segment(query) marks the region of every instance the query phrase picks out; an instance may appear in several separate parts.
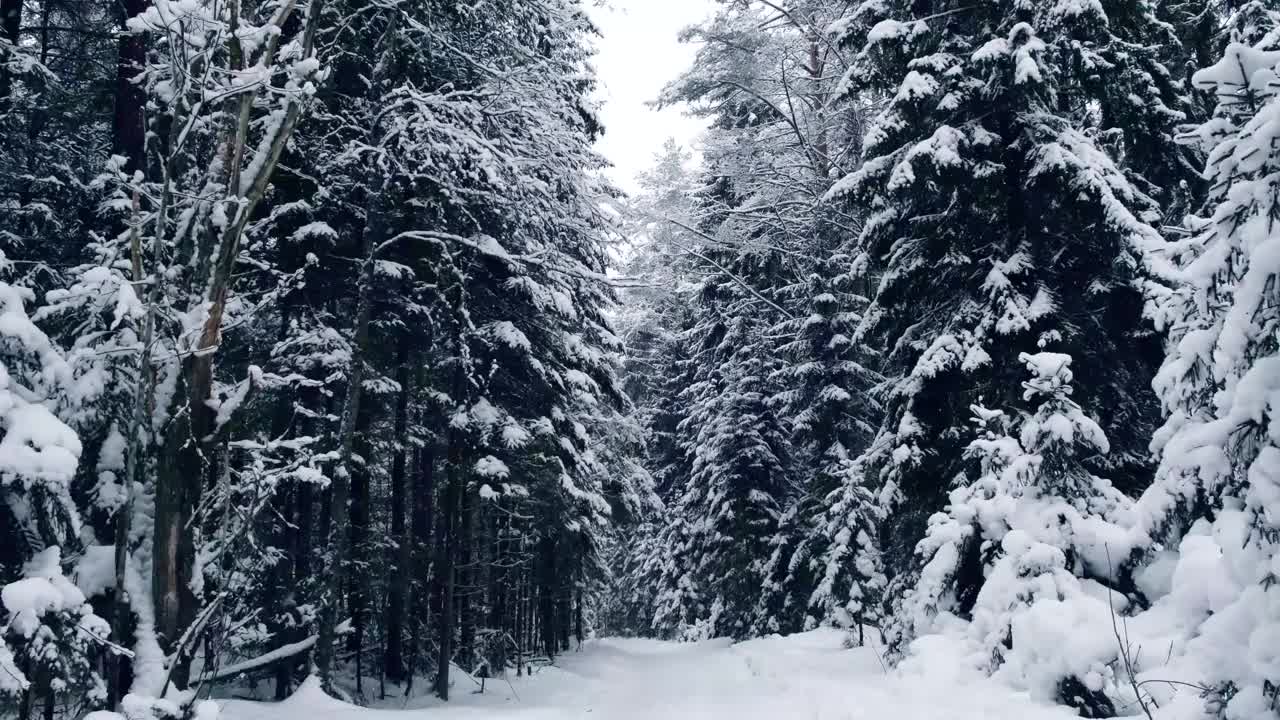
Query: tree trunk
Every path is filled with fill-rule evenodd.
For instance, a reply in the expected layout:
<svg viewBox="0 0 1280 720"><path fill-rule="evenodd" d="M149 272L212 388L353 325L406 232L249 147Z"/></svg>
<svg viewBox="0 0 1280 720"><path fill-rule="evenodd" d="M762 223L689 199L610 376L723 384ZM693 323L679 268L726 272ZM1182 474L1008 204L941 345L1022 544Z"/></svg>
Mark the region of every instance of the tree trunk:
<svg viewBox="0 0 1280 720"><path fill-rule="evenodd" d="M578 647L581 648L584 638L584 627L583 592L580 586L576 590L576 594L574 606L574 630Z"/></svg>
<svg viewBox="0 0 1280 720"><path fill-rule="evenodd" d="M513 597L515 607L514 630L514 639L516 659L517 677L522 676L524 667L524 650L526 646L524 640L524 633L526 621L524 590L524 569L520 566L515 574ZM523 549L523 539L520 545Z"/></svg>
<svg viewBox="0 0 1280 720"><path fill-rule="evenodd" d="M216 413L207 401L211 398L214 380L214 360L221 337L222 321L233 282L233 272L243 231L257 205L264 196L280 156L300 117L302 98L289 101L283 119L275 127L264 160L254 166L254 176L246 180L244 193L240 193L241 182L227 184L237 195L227 199L234 208L224 228L209 227L210 233L219 235L218 256L210 269L204 297L209 306L192 351L184 359L157 474L153 542L153 600L156 606L156 627L171 651L178 650L170 677L179 687L186 687L189 662L187 649L171 647L181 633L188 628L196 613L197 599L191 589L195 555L196 513L201 494L201 483L207 468L208 441L215 427ZM301 50L303 57L311 57L323 2L315 0L310 5ZM279 33L270 35L261 61L266 65L273 64ZM240 153L247 140L245 122L230 140ZM286 20L293 6L287 4L273 20L277 28ZM231 177L236 178L240 170L232 166ZM234 32L232 46L240 42ZM158 245L163 233L156 232Z"/></svg>
<svg viewBox="0 0 1280 720"><path fill-rule="evenodd" d="M316 669L325 687L331 687L334 667L334 643L338 621L338 606L347 575L349 527L348 504L351 487L351 469L357 423L362 397L365 359L368 349L375 262L374 252L384 232L385 173L378 172L370 191L373 202L368 211L363 237L363 258L346 397L339 427L339 455L330 485L328 552L330 558L325 592L321 599L321 610L316 655Z"/></svg>
<svg viewBox="0 0 1280 720"><path fill-rule="evenodd" d="M0 0L0 36L12 47L16 47L19 40L23 4L23 0ZM7 62L0 62L0 114L6 113L10 109L12 90L12 78L7 68Z"/></svg>
<svg viewBox="0 0 1280 720"><path fill-rule="evenodd" d="M814 173L820 178L826 178L830 172L830 168L826 108L827 98L821 93L824 64L821 58L819 29L809 27L808 60L807 70L814 89L811 102L814 110L816 135L813 145L814 149Z"/></svg>
<svg viewBox="0 0 1280 720"><path fill-rule="evenodd" d="M351 482L349 512L349 551L352 557L365 557L369 536L371 491L370 450L368 442L368 433L372 420L370 403L361 403L357 416L353 454L349 465ZM369 622L369 599L367 583L363 578L352 577L349 571L343 571L347 576L347 609L352 621L352 631L347 640L347 651L355 653L356 696L363 696L363 650Z"/></svg>
<svg viewBox="0 0 1280 720"><path fill-rule="evenodd" d="M491 530L490 545L492 552L490 566L489 597L490 613L488 625L497 634L489 649L487 661L493 673L502 673L506 664L507 595L508 571L506 567L507 561L505 546L504 528L508 520L498 511L491 514Z"/></svg>
<svg viewBox="0 0 1280 720"><path fill-rule="evenodd" d="M395 409L395 432L398 446L394 455L391 472L391 533L397 544L395 559L391 564L393 571L387 607L386 629L386 649L384 663L386 675L394 682L403 682L407 677L403 646L405 615L416 574L413 568L412 555L413 537L406 521L406 512L410 494L410 483L406 467L408 448L408 400L410 393L410 376L408 360L408 338L402 333L397 350L397 378L400 388Z"/></svg>
<svg viewBox="0 0 1280 720"><path fill-rule="evenodd" d="M314 535L314 502L315 495L314 486L308 482L302 482L294 489L293 532L291 548L293 573L293 586L298 589L311 575L312 542ZM286 684L291 684L293 671L300 662L304 662L309 654L305 653L300 656L284 660L281 678L287 672ZM310 632L309 625L303 621L302 613L297 613L296 637L300 640Z"/></svg>
<svg viewBox="0 0 1280 720"><path fill-rule="evenodd" d="M124 33L126 20L145 11L148 0L121 0L115 5L118 9L118 29L122 32L117 45L117 65L113 112L112 153L126 158L125 172L130 175L145 167L145 93L142 87L133 81L145 64L145 35L141 33Z"/></svg>
<svg viewBox="0 0 1280 720"><path fill-rule="evenodd" d="M456 527L464 481L462 464L463 456L462 439L458 431L450 429L445 467L446 473L446 485L441 517L442 525L438 545L438 557L436 566L439 579L437 585L440 594L437 627L438 654L435 687L436 694L443 700L448 700L449 686L449 674L454 648L456 574L455 563Z"/></svg>
<svg viewBox="0 0 1280 720"><path fill-rule="evenodd" d="M460 632L459 639L458 656L466 671L471 672L474 665L474 647L476 631L475 606L475 596L478 584L478 575L476 567L476 554L474 550L475 518L475 504L473 494L468 487L464 487L462 494L461 525L459 532L459 559L458 576L460 585L458 595Z"/></svg>
<svg viewBox="0 0 1280 720"><path fill-rule="evenodd" d="M428 593L414 595L421 599L415 604L412 616L416 618L414 651L410 655L411 659L419 655L425 659L426 630L436 607L434 603L438 595L436 574L431 567L431 541L433 534L434 505L435 495L433 478L434 454L430 448L417 448L414 453L416 479L411 493L413 510L412 523L413 543L413 577L428 588ZM414 668L410 662L409 672L411 676Z"/></svg>
<svg viewBox="0 0 1280 720"><path fill-rule="evenodd" d="M538 563L539 569L537 585L539 612L540 638L544 654L549 660L553 660L556 654L556 619L554 589L555 566L554 561L554 544L552 538L544 537L539 541L538 553L539 559Z"/></svg>
<svg viewBox="0 0 1280 720"><path fill-rule="evenodd" d="M297 572L294 566L294 530L287 521L296 503L294 498L298 488L277 488L271 500L273 520L271 525L272 533L272 546L281 556L270 570L271 604L268 626L273 635L272 650L277 649L300 639L295 618L297 601L294 591ZM271 437L282 438L289 429L294 400L290 394L281 394L277 401L270 429ZM275 670L275 700L284 700L290 691L294 658L287 658L277 663ZM290 321L290 305L282 302L277 342L284 341Z"/></svg>
<svg viewBox="0 0 1280 720"><path fill-rule="evenodd" d="M181 407L183 394L180 388L175 398L158 465L154 504L152 579L156 629L163 648L170 654L177 652L170 678L179 687L185 687L188 680L189 652L175 646L180 636L195 618L197 600L192 589L195 553L195 518L204 476L203 455L194 438L199 426L191 416L201 414L184 412ZM200 407L209 408L204 402L199 402Z"/></svg>

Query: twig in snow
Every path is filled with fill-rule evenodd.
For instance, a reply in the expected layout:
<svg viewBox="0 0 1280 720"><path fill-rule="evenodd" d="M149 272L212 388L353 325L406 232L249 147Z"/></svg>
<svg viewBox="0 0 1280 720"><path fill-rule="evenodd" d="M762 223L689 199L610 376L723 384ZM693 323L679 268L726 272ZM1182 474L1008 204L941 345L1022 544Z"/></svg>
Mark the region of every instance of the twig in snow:
<svg viewBox="0 0 1280 720"><path fill-rule="evenodd" d="M1153 714L1147 703L1142 696L1141 683L1137 680L1128 642L1127 621L1125 627L1124 637L1122 637L1116 618L1111 585L1107 585L1109 607L1113 632L1119 647L1119 652L1127 678L1135 694L1135 699L1149 720L1154 720ZM1107 557L1109 569L1109 575L1113 570L1111 559L1109 545L1104 545Z"/></svg>

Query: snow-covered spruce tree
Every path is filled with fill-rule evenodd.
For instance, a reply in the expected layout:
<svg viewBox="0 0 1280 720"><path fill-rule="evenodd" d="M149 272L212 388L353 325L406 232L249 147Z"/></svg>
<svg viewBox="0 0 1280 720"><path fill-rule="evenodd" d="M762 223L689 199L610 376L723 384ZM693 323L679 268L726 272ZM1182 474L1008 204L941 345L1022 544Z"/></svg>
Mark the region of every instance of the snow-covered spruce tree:
<svg viewBox="0 0 1280 720"><path fill-rule="evenodd" d="M1179 248L1181 286L1156 308L1173 337L1170 353L1156 381L1169 417L1152 444L1162 458L1156 482L1139 501L1143 526L1153 546L1149 572L1168 581L1148 586L1157 608L1175 617L1176 656L1159 673L1206 689L1183 697L1198 712L1239 719L1273 717L1280 674L1275 659L1280 548L1277 517L1280 512L1280 310L1275 293L1280 277L1280 237L1275 224L1280 208L1280 155L1275 146L1280 118L1280 57L1272 38L1262 37L1262 48L1232 43L1217 63L1194 74L1194 82L1217 97L1216 115L1189 138L1203 143L1209 158L1205 174L1212 187L1211 213L1195 226L1196 233ZM1274 28L1275 11L1266 20Z"/></svg>
<svg viewBox="0 0 1280 720"><path fill-rule="evenodd" d="M779 323L777 330L795 338L780 348L788 364L773 373L782 390L774 398L790 422L797 468L805 468L805 488L784 512L766 569L767 579L757 617L762 632L794 632L825 623L860 629L863 622L877 623L884 580L878 547L879 522L883 513L854 460L870 442L880 410L871 392L880 377L866 365L872 359L854 347L851 340L860 317L852 307L864 300L852 292L854 280L848 271L849 256L833 252L829 261L818 262L804 284L803 295L809 302L809 313Z"/></svg>
<svg viewBox="0 0 1280 720"><path fill-rule="evenodd" d="M779 516L791 492L789 445L780 419L768 405L764 385L769 369L760 351L762 328L741 313L720 320L716 305L741 298L743 292L732 280L711 281L705 293L705 317L688 335L699 340L699 377L687 391L691 398L690 412L680 425L685 452L690 458L691 472L671 502L672 513L655 549L665 557L657 583L653 630L661 637L696 639L719 636L746 637L752 630L770 544L778 529Z"/></svg>
<svg viewBox="0 0 1280 720"><path fill-rule="evenodd" d="M1266 63L1278 40L1271 32L1280 26L1280 9L1267 11L1258 3L1247 3L1251 12L1234 15L1230 35L1257 38L1258 47L1235 43L1217 64L1196 74L1198 87L1216 97L1215 116L1182 138L1186 143L1200 146L1209 158L1204 175L1210 182L1209 215L1194 220L1195 233L1183 241L1169 243L1164 251L1179 264L1178 283L1174 291L1157 295L1152 304L1157 319L1170 335L1170 351L1154 382L1168 418L1153 439L1153 448L1163 455L1157 481L1144 496L1144 505L1164 496L1153 508L1150 530L1156 539L1176 541L1197 519L1213 515L1225 496L1236 494L1243 487L1237 484L1219 485L1232 474L1216 474L1216 482L1179 464L1188 459L1181 451L1168 449L1178 435L1199 423L1209 422L1222 407L1216 395L1227 385L1230 375L1218 366L1217 344L1229 327L1226 320L1239 285L1247 270L1251 247L1240 238L1250 219L1269 214L1264 195L1249 197L1248 191L1259 178L1266 178L1267 157L1242 160L1245 153L1258 153L1248 134L1275 94L1259 79L1269 71ZM1242 340L1233 338L1238 349Z"/></svg>
<svg viewBox="0 0 1280 720"><path fill-rule="evenodd" d="M1105 587L1114 572L1109 547L1125 536L1118 523L1129 519L1132 501L1089 470L1087 460L1110 449L1102 428L1073 401L1072 358L1060 353L1042 352L1020 355L1032 378L1023 384L1025 399L1038 405L1032 413L1013 415L976 406L972 408L979 436L969 444L965 455L977 462L977 473L952 490L946 511L932 516L928 532L916 549L924 563L916 585L903 598L893 627L896 641L951 626L957 617L968 621L963 630L981 667L1040 697L1076 706L1089 718L1115 715L1113 663L1119 651L1112 634ZM1064 642L1063 633L1076 633L1075 642Z"/></svg>
<svg viewBox="0 0 1280 720"><path fill-rule="evenodd" d="M1156 200L1156 206L1141 215L1150 223L1180 224L1185 214L1198 208L1204 197L1204 184L1198 171L1202 160L1193 149L1176 141L1179 128L1198 119L1196 105L1175 66L1186 56L1178 26L1161 18L1162 0L1114 0L1099 3L1092 11L1079 12L1066 5L1048 12L1062 15L1064 29L1076 43L1071 49L1072 72L1058 85L1060 107L1074 107L1093 114L1090 122L1084 124L1138 189Z"/></svg>
<svg viewBox="0 0 1280 720"><path fill-rule="evenodd" d="M1235 42L1251 46L1263 41L1265 36L1274 29L1274 22L1268 16L1276 8L1273 0L1164 0L1156 4L1157 16L1169 25L1179 38L1177 44L1164 47L1166 62L1181 92L1187 96L1190 109L1188 121L1197 124L1208 121L1218 103L1211 92L1197 86L1192 79L1196 71L1211 66L1220 58L1228 43Z"/></svg>
<svg viewBox="0 0 1280 720"><path fill-rule="evenodd" d="M860 303L844 272L849 260L839 252L858 223L857 213L822 198L832 183L855 166L864 113L857 103L841 101L835 90L847 58L825 33L828 25L848 10L842 4L814 0L781 7L768 2L727 3L714 17L688 34L705 42L692 68L663 94L667 102L687 102L713 122L706 144L710 180L670 233L689 270L710 277L709 283L727 291L713 305L701 305L696 319L672 318L667 331L687 331L692 343L673 343L666 387L655 388L658 412L649 417L657 441L676 436L686 446L695 439L670 430L672 422L698 413L696 395L681 390L711 372L707 364L724 360L698 350L708 306L726 327L752 327L754 352L770 372L758 381L770 409L784 427L787 444L797 447L779 503L782 523L768 541L768 555L761 569L765 591L756 603L751 626L734 634L792 631L837 619L853 590L843 572L853 569L857 532L839 533L840 521L868 528L852 515L833 524L816 521L850 477L842 467L859 452L874 423L866 393L872 377L846 331L858 318L851 313ZM675 514L694 455L665 453L657 469L659 490L667 491L668 506Z"/></svg>
<svg viewBox="0 0 1280 720"><path fill-rule="evenodd" d="M72 491L99 544L112 544L112 517L124 506L129 490L125 476L126 440L134 410L133 392L137 385L139 334L146 311L133 286L127 250L112 242L87 242L92 261L71 269L68 274L75 278L68 287L48 291L44 303L33 315L33 320L64 340L70 376L69 392L61 399L62 413L76 431L85 451Z"/></svg>
<svg viewBox="0 0 1280 720"><path fill-rule="evenodd" d="M31 290L0 280L0 433L0 489L4 500L0 516L0 536L5 539L0 594L4 612L0 635L0 707L23 719L37 712L50 713L68 700L85 710L93 709L106 699L105 685L98 672L98 659L111 628L93 612L81 591L63 575L61 547L77 548L81 528L80 517L70 491L83 448L75 432L53 412L73 383L71 366L46 334L31 322L24 305L33 299ZM10 262L0 254L0 272L6 275L13 270Z"/></svg>
<svg viewBox="0 0 1280 720"><path fill-rule="evenodd" d="M960 2L939 4L928 18L914 18L910 2L865 3L846 32L868 39L847 76L850 86L888 90L890 100L866 137L866 164L839 183L830 194L864 203L870 215L861 234L859 262L881 279L854 340L885 349L885 420L863 461L894 508L886 551L895 570L904 571L929 516L944 504L948 483L973 464L965 458L968 406L977 403L1019 409L1020 352L1037 348L1071 354L1079 405L1103 418L1113 452L1088 461L1112 474L1124 488L1143 485L1147 470L1145 447L1155 408L1148 385L1159 347L1142 322L1139 283L1148 247L1160 243L1160 235L1141 218L1155 207L1093 138L1092 98L1080 92L1080 52L1101 74L1114 66L1097 55L1117 42L1108 32L1102 4L1000 2L973 7ZM899 575L898 590L911 584L910 576Z"/></svg>
<svg viewBox="0 0 1280 720"><path fill-rule="evenodd" d="M71 368L61 351L43 331L30 321L25 305L34 299L32 291L0 280L0 316L5 320L0 332L0 410L4 433L0 441L0 476L3 484L7 545L24 550L4 558L17 566L6 568L11 573L18 572L30 557L50 546L78 542L81 519L69 492L83 447L74 431L53 412L72 380ZM0 254L0 272L11 272L10 261Z"/></svg>
<svg viewBox="0 0 1280 720"><path fill-rule="evenodd" d="M99 672L99 658L109 642L110 625L94 613L82 591L62 573L60 547L51 546L35 554L24 567L22 577L6 584L0 590L4 611L3 636L0 640L0 708L5 708L18 718L28 718L38 710L46 716L51 715L54 708L67 703L83 712L99 706L106 700L106 686Z"/></svg>

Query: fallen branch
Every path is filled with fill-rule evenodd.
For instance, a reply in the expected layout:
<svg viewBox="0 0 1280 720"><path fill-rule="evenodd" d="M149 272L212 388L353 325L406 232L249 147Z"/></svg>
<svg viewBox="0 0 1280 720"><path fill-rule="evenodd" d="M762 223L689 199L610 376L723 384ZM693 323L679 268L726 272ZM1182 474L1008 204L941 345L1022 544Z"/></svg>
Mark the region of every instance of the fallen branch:
<svg viewBox="0 0 1280 720"><path fill-rule="evenodd" d="M313 635L303 640L282 646L258 657L222 668L208 678L208 682L214 682L239 675L274 663L280 660L300 654L308 650L314 646L318 639L318 635Z"/></svg>

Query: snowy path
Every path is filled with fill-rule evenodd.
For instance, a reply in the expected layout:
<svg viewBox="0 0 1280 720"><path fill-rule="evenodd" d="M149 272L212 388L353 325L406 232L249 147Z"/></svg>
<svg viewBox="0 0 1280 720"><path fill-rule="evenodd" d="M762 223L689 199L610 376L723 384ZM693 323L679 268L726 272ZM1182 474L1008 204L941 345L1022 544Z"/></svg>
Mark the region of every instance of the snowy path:
<svg viewBox="0 0 1280 720"><path fill-rule="evenodd" d="M471 694L465 677L455 687L456 699L445 707L428 697L394 701L392 710L358 708L326 697L307 688L280 704L228 701L222 720L533 720L591 719L596 720L786 720L1067 720L1075 716L1064 708L1040 704L971 672L959 670L959 659L942 648L930 653L929 667L913 663L887 674L871 649L843 650L837 633L818 631L788 638L772 638L731 645L726 640L682 645L643 640L607 639L588 643L581 652L565 654L555 666L513 684L490 681L486 695Z"/></svg>

